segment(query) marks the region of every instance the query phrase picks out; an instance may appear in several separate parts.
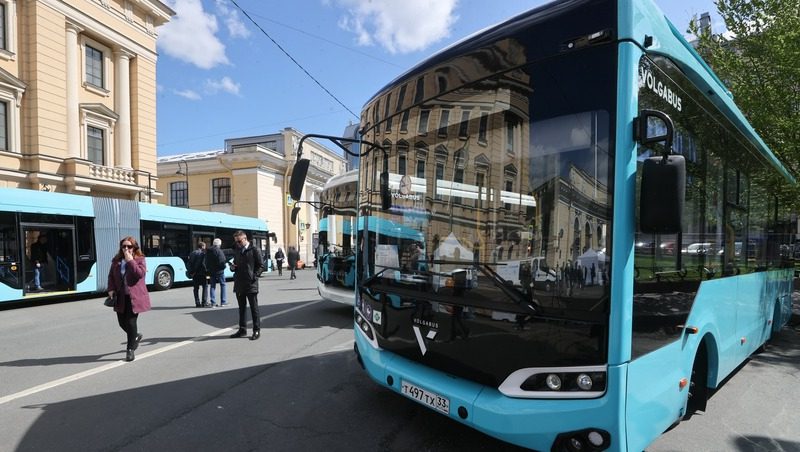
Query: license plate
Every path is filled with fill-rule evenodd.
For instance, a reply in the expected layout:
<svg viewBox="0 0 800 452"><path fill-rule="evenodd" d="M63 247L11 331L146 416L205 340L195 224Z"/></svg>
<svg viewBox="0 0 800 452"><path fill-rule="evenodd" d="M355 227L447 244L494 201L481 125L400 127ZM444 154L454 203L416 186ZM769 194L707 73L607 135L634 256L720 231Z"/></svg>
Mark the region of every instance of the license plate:
<svg viewBox="0 0 800 452"><path fill-rule="evenodd" d="M401 379L401 390L402 394L408 397L445 414L449 414L450 403L448 399L433 392L429 391Z"/></svg>

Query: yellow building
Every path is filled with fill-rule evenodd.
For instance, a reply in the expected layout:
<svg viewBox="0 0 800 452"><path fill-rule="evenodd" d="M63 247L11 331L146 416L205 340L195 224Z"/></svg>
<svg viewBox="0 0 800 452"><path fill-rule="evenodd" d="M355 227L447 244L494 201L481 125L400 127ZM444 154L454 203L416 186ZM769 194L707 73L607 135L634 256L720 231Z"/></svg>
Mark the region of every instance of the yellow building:
<svg viewBox="0 0 800 452"><path fill-rule="evenodd" d="M168 22L175 12L158 0L32 0L28 1L0 0L0 182L0 186L146 200L161 195L155 192L156 148L156 27Z"/></svg>
<svg viewBox="0 0 800 452"><path fill-rule="evenodd" d="M162 204L255 217L267 220L270 231L277 234L278 243L271 246L273 252L279 245L285 252L291 245L299 250L301 259L310 264L314 258L313 239L317 231L318 219L316 209L309 204L301 203L296 225L291 224L290 215L294 202L289 195L288 185L299 141L303 134L291 128L286 128L279 133L250 137L225 139L225 149L168 156L158 158L158 191L164 194ZM303 145L303 156L310 159L311 163L301 201L319 202L324 183L332 176L343 173L347 167L342 156L311 140L306 140Z"/></svg>

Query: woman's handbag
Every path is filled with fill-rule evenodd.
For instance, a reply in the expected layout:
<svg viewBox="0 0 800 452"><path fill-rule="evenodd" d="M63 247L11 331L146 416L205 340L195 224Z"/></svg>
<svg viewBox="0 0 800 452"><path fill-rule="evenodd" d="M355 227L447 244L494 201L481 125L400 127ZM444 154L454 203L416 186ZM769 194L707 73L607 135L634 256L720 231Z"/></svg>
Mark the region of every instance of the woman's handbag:
<svg viewBox="0 0 800 452"><path fill-rule="evenodd" d="M113 296L108 296L104 301L104 306L111 307L115 307L117 298L115 293Z"/></svg>

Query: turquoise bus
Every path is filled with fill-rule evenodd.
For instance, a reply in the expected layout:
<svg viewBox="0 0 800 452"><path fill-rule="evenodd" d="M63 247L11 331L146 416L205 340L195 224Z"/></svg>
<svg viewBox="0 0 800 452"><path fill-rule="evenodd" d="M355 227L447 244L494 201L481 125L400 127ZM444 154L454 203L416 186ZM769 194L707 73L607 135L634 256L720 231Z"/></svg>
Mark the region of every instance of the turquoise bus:
<svg viewBox="0 0 800 452"><path fill-rule="evenodd" d="M356 356L375 382L443 415L505 441L537 450L644 450L659 434L705 407L708 394L788 321L793 270L790 253L781 252L791 243L789 206L775 196L771 185L796 182L745 119L726 88L651 0L566 0L539 7L452 45L400 76L378 92L362 109L357 221L405 226L420 231L426 255L425 269L405 264L419 260L400 247L383 246L381 227L359 230L354 318ZM552 270L550 288L534 285L532 258ZM291 188L299 188L307 164L300 149Z"/></svg>
<svg viewBox="0 0 800 452"><path fill-rule="evenodd" d="M223 250L230 254L234 243L232 235L236 230L244 230L265 256L269 255L269 233L265 221L253 218L124 200L20 189L0 189L0 302L20 302L45 298L62 298L80 294L105 291L110 263L120 239L126 236L137 237L147 260L147 284L158 290L167 290L176 282L190 281L186 274L186 259L200 240L210 245L214 238L221 238ZM38 241L45 244L47 257L41 271L41 289L37 290L34 284L34 267L31 257L31 246ZM226 277L232 277L230 270L226 268ZM39 240L44 235L48 240Z"/></svg>

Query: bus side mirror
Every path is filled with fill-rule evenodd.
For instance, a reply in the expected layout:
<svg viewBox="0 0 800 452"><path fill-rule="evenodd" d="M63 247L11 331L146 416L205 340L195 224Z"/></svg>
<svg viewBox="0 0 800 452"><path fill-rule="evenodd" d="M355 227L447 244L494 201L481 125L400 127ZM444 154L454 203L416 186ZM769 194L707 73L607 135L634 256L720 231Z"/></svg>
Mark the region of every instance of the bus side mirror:
<svg viewBox="0 0 800 452"><path fill-rule="evenodd" d="M681 232L682 228L685 194L685 181L686 177L685 160L682 155L671 155L647 158L643 163L640 193L640 231L644 233L661 234L672 234Z"/></svg>
<svg viewBox="0 0 800 452"><path fill-rule="evenodd" d="M276 233L273 232L268 234L268 236L272 239L273 243L276 243L277 245L277 237Z"/></svg>
<svg viewBox="0 0 800 452"><path fill-rule="evenodd" d="M644 145L654 144L655 143L664 142L664 148L667 153L671 152L674 133L674 124L670 117L661 111L644 109L640 111L639 115L634 121L634 137L636 141Z"/></svg>
<svg viewBox="0 0 800 452"><path fill-rule="evenodd" d="M309 167L310 163L310 159L300 159L295 163L290 180L289 189L290 195L292 199L297 200L301 198L303 188Z"/></svg>
<svg viewBox="0 0 800 452"><path fill-rule="evenodd" d="M381 205L383 210L389 210L392 204L391 195L389 187L389 174L386 170L380 174L380 187Z"/></svg>
<svg viewBox="0 0 800 452"><path fill-rule="evenodd" d="M296 225L296 222L298 214L300 210L300 207L295 206L292 210L291 215L291 221L292 225Z"/></svg>

